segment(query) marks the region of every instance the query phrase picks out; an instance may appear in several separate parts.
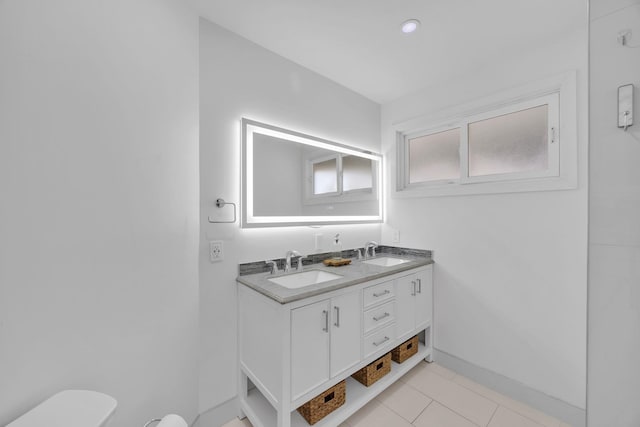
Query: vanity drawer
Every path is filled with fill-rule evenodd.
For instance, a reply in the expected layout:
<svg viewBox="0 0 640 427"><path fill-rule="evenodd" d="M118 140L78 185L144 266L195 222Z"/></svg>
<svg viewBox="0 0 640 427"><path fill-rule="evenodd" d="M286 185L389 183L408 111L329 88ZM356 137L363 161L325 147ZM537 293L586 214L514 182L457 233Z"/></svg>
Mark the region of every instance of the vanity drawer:
<svg viewBox="0 0 640 427"><path fill-rule="evenodd" d="M389 281L382 283L363 289L364 295L363 299L365 308L374 304L388 300L394 296L394 281Z"/></svg>
<svg viewBox="0 0 640 427"><path fill-rule="evenodd" d="M364 333L366 334L379 327L387 324L395 320L395 301L391 301L380 306L368 310L364 312Z"/></svg>
<svg viewBox="0 0 640 427"><path fill-rule="evenodd" d="M392 323L378 331L373 333L369 336L364 338L364 353L365 357L367 357L379 350L390 347L395 341L395 323Z"/></svg>

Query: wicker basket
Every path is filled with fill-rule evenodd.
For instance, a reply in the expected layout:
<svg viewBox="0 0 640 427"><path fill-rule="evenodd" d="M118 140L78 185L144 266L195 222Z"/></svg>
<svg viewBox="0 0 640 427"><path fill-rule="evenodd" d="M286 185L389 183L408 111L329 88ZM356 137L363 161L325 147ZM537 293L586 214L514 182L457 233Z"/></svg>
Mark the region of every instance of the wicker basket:
<svg viewBox="0 0 640 427"><path fill-rule="evenodd" d="M371 385L391 371L391 353L387 353L379 359L361 369L352 375L352 377L367 387Z"/></svg>
<svg viewBox="0 0 640 427"><path fill-rule="evenodd" d="M418 340L418 336L416 335L407 341L398 346L391 351L391 356L393 361L397 363L402 363L409 358L417 353L419 345Z"/></svg>
<svg viewBox="0 0 640 427"><path fill-rule="evenodd" d="M346 381L343 380L319 395L309 401L297 409L304 419L311 425L316 423L345 403L346 385Z"/></svg>

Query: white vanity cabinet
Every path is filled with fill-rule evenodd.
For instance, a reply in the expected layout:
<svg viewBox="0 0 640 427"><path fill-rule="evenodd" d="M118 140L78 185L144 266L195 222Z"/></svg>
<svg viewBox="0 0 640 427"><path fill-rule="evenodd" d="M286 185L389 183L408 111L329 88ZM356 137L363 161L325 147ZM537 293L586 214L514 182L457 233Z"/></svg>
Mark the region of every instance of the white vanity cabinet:
<svg viewBox="0 0 640 427"><path fill-rule="evenodd" d="M358 363L361 359L360 335L361 331L361 291L354 291L291 310L291 372L292 396L294 400L314 388Z"/></svg>
<svg viewBox="0 0 640 427"><path fill-rule="evenodd" d="M413 335L413 331L429 324L432 317L432 280L431 269L427 270L422 270L418 272L398 278L395 282L395 289L397 305L397 336L400 340L409 338Z"/></svg>
<svg viewBox="0 0 640 427"><path fill-rule="evenodd" d="M239 399L241 415L246 415L255 427L301 427L309 424L295 411L298 407L342 380L346 380L346 403L317 423L314 427L336 427L422 360L431 358L432 350L432 264L390 274L376 274L373 279L309 297L285 303L281 303L249 285L238 284L238 303ZM351 378L352 374L416 334L420 334L421 340L418 353L401 364L392 363L392 371L368 388Z"/></svg>

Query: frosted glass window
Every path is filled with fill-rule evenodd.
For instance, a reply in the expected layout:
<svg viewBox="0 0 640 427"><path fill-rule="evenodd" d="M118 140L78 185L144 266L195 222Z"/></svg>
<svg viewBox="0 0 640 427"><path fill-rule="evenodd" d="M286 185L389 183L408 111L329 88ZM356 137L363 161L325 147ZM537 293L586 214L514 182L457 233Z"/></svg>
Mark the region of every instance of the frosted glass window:
<svg viewBox="0 0 640 427"><path fill-rule="evenodd" d="M313 163L313 194L317 195L337 192L337 158L331 159L319 162Z"/></svg>
<svg viewBox="0 0 640 427"><path fill-rule="evenodd" d="M548 169L548 104L468 124L469 137L469 176L478 176L521 172L542 171Z"/></svg>
<svg viewBox="0 0 640 427"><path fill-rule="evenodd" d="M460 173L460 159L459 155L460 133L460 128L455 128L450 130L409 139L408 143L409 155L409 183L415 183L442 180L448 180L459 179Z"/></svg>
<svg viewBox="0 0 640 427"><path fill-rule="evenodd" d="M349 191L363 189L368 189L372 188L372 160L366 158L354 156L342 156L343 178L343 191Z"/></svg>

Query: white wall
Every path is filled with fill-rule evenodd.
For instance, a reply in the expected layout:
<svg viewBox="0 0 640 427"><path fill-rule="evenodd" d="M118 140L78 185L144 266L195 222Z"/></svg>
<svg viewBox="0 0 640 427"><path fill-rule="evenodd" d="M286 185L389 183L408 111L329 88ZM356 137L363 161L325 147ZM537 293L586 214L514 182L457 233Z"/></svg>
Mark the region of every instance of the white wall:
<svg viewBox="0 0 640 427"><path fill-rule="evenodd" d="M640 425L640 373L637 356L640 352L640 226L640 170L638 166L640 155L640 49L625 48L616 43L619 31L630 29L633 33L630 43L640 47L640 0L591 0L590 61L590 153L589 302L588 426L593 427L605 426L628 427ZM631 83L635 85L635 125L626 133L616 127L617 99L617 87Z"/></svg>
<svg viewBox="0 0 640 427"><path fill-rule="evenodd" d="M495 372L579 408L585 408L586 343L587 199L586 172L587 158L587 18L585 3L584 16L585 27L550 45L509 57L502 63L472 70L466 76L432 87L382 106L383 153L388 156L389 177L395 177L395 138L393 124L479 99L497 92L572 70L578 70L579 188L575 190L424 198L399 198L393 193L394 181L389 179L388 226L383 229L383 243L391 244L392 228L400 230L401 246L434 249L435 264L435 346L440 350L479 367Z"/></svg>
<svg viewBox="0 0 640 427"><path fill-rule="evenodd" d="M314 234L320 233L324 235L325 251L330 250L330 237L340 231L345 248L361 246L368 240L380 238L380 225L332 226L317 228L302 227L242 230L237 224L209 224L206 219L209 214L225 220L231 217L231 211L214 208L214 202L219 196L230 202L239 202L240 195L240 118L245 117L378 152L380 148L380 109L379 105L207 21L201 19L200 38L201 139L200 143L201 193L201 245L200 264L201 340L202 344L201 363L200 409L204 411L236 396L236 279L239 263L266 259L283 257L288 249L295 249L306 255L314 252ZM224 261L212 265L208 260L208 240L224 240Z"/></svg>
<svg viewBox="0 0 640 427"><path fill-rule="evenodd" d="M198 15L173 0L60 0L53 2L30 0L2 0L0 6L0 235L0 425L4 425L56 392L68 388L86 388L105 392L119 400L113 426L142 426L149 418L176 411L191 420L196 416L197 388L198 269Z"/></svg>

